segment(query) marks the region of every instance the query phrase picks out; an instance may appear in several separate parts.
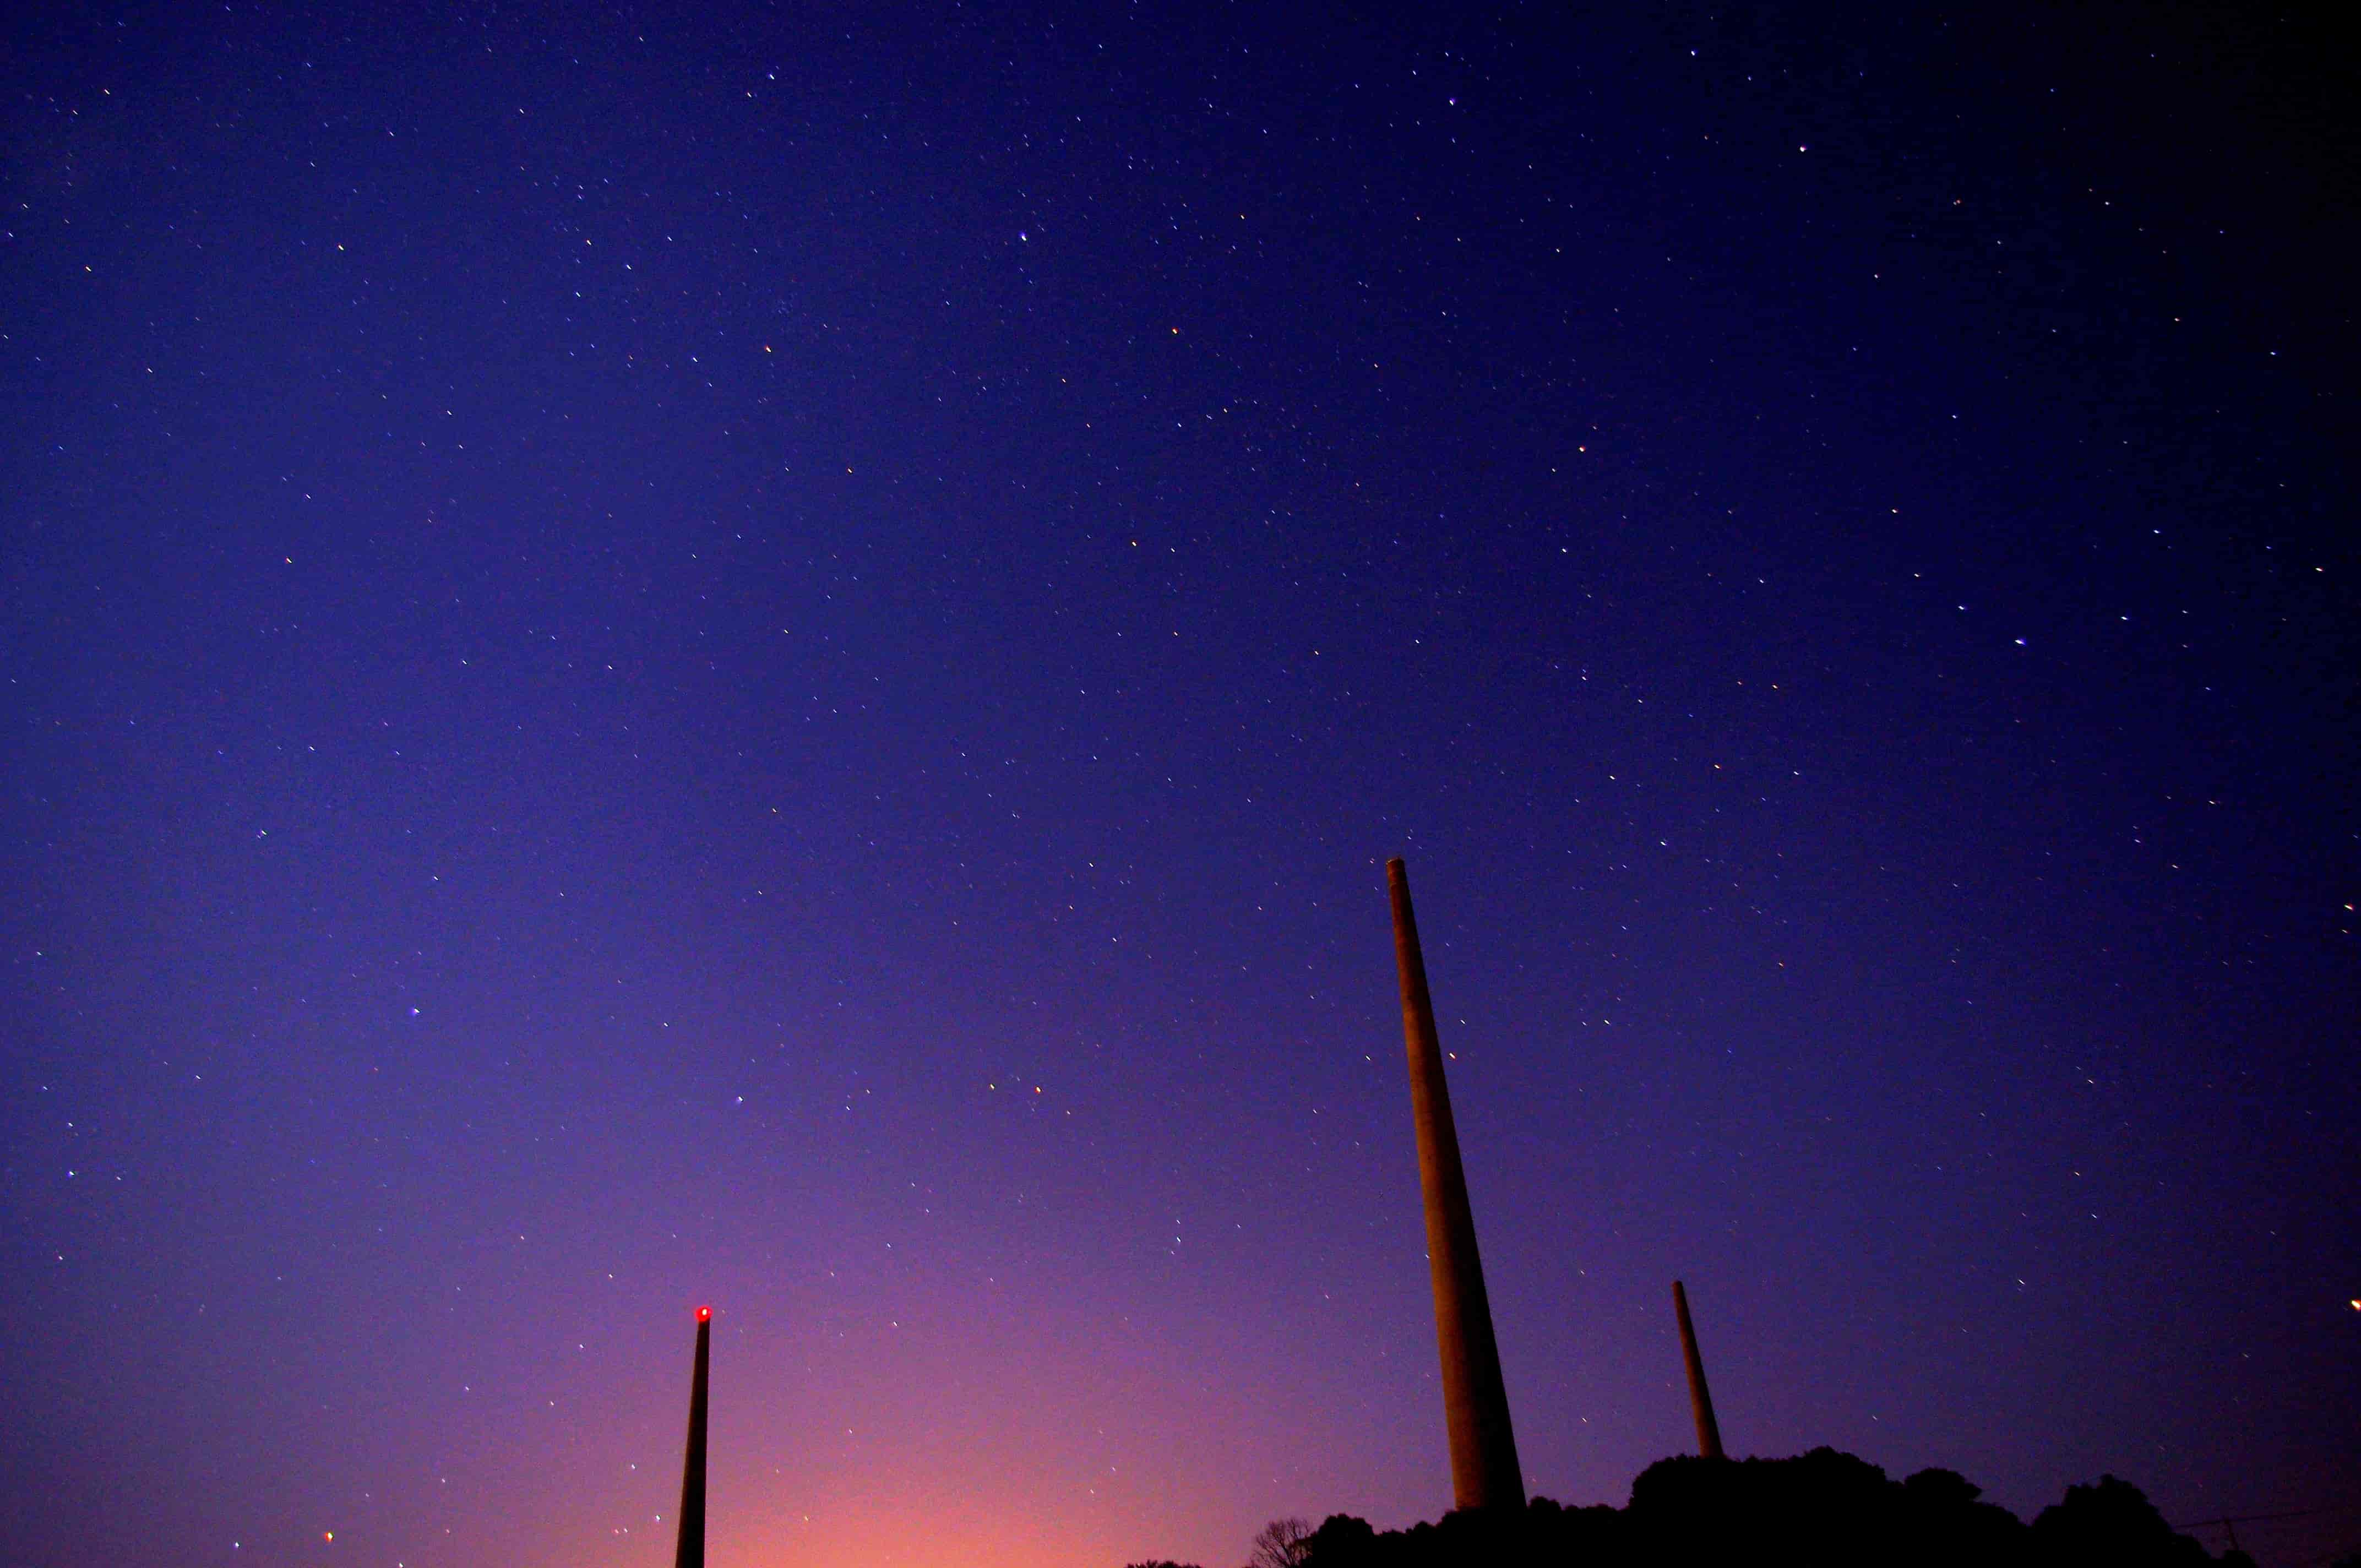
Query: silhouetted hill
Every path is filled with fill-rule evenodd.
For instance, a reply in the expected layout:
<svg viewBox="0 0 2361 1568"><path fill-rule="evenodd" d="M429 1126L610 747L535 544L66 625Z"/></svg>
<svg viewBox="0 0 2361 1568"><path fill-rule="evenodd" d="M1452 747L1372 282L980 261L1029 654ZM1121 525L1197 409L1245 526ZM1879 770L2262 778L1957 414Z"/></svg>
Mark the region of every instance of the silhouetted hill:
<svg viewBox="0 0 2361 1568"><path fill-rule="evenodd" d="M1799 1561L1828 1568L1906 1563L1939 1568L2191 1568L2218 1562L2252 1566L2241 1552L2215 1559L2197 1541L2173 1531L2136 1486L2110 1476L2069 1491L2028 1524L1981 1497L1981 1488L1949 1470L1926 1469L1897 1482L1859 1457L1824 1447L1793 1458L1730 1461L1683 1456L1657 1462L1637 1477L1627 1507L1568 1508L1537 1497L1521 1516L1454 1513L1404 1530L1378 1532L1362 1519L1335 1514L1288 1550L1286 1568L1637 1568Z"/></svg>

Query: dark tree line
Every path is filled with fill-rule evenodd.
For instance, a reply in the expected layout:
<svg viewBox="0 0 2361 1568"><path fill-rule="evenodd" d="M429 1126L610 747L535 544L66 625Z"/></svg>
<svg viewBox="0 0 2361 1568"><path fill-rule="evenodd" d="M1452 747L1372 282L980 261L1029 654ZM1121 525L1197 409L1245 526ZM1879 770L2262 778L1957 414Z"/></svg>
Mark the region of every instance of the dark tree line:
<svg viewBox="0 0 2361 1568"><path fill-rule="evenodd" d="M2064 1498L2027 1522L1981 1497L1981 1489L1953 1472L1928 1468L1898 1482L1864 1460L1824 1447L1794 1458L1732 1461L1686 1456L1659 1461L1636 1478L1628 1506L1572 1508L1537 1497L1521 1516L1459 1512L1402 1530L1377 1531L1364 1519L1338 1513L1312 1530L1297 1520L1278 1520L1255 1541L1256 1568L1651 1568L1800 1560L1826 1568L1870 1568L1905 1563L1927 1568L2199 1568L2218 1563L2252 1568L2251 1560L2235 1551L2217 1560L2194 1540L2173 1530L2136 1486L2111 1476L2068 1489ZM1183 1568L1168 1563L1133 1568Z"/></svg>

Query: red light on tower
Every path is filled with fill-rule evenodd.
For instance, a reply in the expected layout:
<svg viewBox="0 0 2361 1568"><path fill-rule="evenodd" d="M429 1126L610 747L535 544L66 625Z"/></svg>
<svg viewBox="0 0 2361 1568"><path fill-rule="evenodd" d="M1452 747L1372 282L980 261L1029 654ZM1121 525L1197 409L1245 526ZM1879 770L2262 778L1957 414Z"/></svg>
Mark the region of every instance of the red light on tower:
<svg viewBox="0 0 2361 1568"><path fill-rule="evenodd" d="M711 1309L708 1306L700 1306L697 1310L696 1316L698 1321L702 1322L709 1321L711 1314Z"/></svg>

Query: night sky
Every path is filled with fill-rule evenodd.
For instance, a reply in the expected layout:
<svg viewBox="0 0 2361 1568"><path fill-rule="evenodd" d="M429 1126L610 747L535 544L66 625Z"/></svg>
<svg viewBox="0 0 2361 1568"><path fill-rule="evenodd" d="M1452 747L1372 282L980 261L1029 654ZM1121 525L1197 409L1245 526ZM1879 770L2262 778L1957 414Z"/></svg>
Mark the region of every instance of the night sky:
<svg viewBox="0 0 2361 1568"><path fill-rule="evenodd" d="M1668 1287L1686 1279L1731 1452L1840 1447L1901 1473L1955 1467L2023 1516L2112 1471L2174 1519L2328 1509L2241 1533L2269 1568L2361 1540L2361 1264L2355 419L2356 81L2322 22L2177 9L1391 14L1338 7L16 7L0 45L0 565L5 657L0 1278L0 1556L11 1564L669 1564L696 1306L715 1307L711 1561L750 1565L1233 1563L1273 1515L1432 1519L1451 1502L1382 864L1409 861L1528 1485L1568 1503L1621 1502L1640 1467L1692 1444Z"/></svg>

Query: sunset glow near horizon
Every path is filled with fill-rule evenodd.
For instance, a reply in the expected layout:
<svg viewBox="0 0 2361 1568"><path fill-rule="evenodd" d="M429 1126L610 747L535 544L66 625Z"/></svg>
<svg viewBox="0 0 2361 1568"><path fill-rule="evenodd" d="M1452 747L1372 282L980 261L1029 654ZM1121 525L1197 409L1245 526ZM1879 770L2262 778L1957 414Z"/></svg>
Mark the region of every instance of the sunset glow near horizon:
<svg viewBox="0 0 2361 1568"><path fill-rule="evenodd" d="M2359 1541L2356 1019L2356 635L2348 94L2300 24L2155 13L1279 12L1050 6L752 10L29 7L8 24L6 204L7 1013L0 1506L25 1562L445 1568L670 1563L697 1325L710 1350L709 1563L1108 1568L1155 1557L1232 1568L1274 1516L1432 1519L1451 1497L1383 866L1407 858L1526 1484L1565 1503L1622 1502L1638 1470L1696 1442L1668 1287L1682 1278L1732 1454L1845 1448L1894 1473L1952 1467L2024 1516L2111 1472L2180 1521L2316 1510L2256 1529L2266 1568Z"/></svg>

